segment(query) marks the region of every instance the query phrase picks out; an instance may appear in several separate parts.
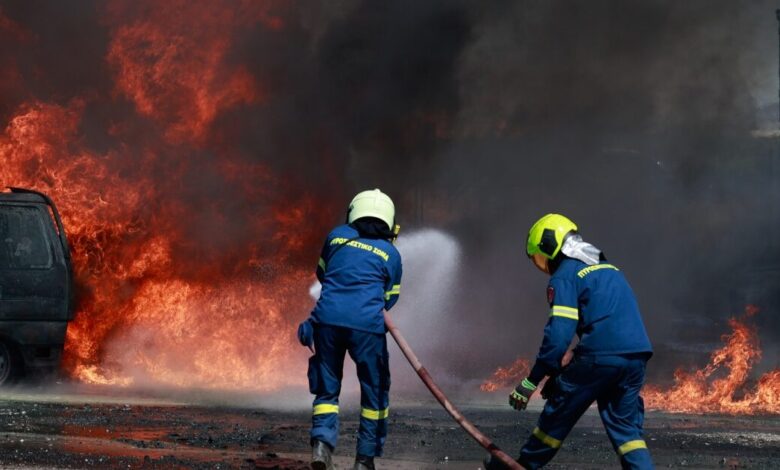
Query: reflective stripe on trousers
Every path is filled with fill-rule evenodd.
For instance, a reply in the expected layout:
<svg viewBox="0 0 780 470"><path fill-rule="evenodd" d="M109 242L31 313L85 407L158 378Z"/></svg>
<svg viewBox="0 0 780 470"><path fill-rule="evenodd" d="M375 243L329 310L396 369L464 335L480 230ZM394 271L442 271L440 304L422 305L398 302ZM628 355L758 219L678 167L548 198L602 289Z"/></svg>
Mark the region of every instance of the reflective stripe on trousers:
<svg viewBox="0 0 780 470"><path fill-rule="evenodd" d="M519 461L528 468L535 469L547 464L554 456L577 421L593 402L597 401L599 413L610 440L624 468L645 470L654 468L647 446L643 438L643 426L644 406L639 392L643 384L646 356L598 356L589 358L577 357L556 379L557 390L547 401L536 428L522 449Z"/></svg>
<svg viewBox="0 0 780 470"><path fill-rule="evenodd" d="M309 374L310 390L315 396L312 419L311 439L322 441L334 448L336 447L339 427L339 408L338 403L341 385L344 358L347 352L355 362L361 389L361 414L358 434L357 453L368 456L381 456L387 432L387 418L389 411L389 396L390 378L386 338L384 334L369 333L345 328L319 324L315 324L314 331L315 355L309 360Z"/></svg>

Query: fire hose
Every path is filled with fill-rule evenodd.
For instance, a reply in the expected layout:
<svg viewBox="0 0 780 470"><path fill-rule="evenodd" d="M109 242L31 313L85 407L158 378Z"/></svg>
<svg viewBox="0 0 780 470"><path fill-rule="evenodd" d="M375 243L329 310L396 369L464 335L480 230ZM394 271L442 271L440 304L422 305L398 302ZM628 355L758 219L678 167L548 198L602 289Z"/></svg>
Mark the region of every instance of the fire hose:
<svg viewBox="0 0 780 470"><path fill-rule="evenodd" d="M475 440L484 448L508 467L514 470L523 470L523 467L518 464L514 459L504 452L470 422L460 412L448 399L416 356L411 348L393 322L390 316L385 312L384 317L386 326L406 358L412 367L432 394L443 407L460 426Z"/></svg>

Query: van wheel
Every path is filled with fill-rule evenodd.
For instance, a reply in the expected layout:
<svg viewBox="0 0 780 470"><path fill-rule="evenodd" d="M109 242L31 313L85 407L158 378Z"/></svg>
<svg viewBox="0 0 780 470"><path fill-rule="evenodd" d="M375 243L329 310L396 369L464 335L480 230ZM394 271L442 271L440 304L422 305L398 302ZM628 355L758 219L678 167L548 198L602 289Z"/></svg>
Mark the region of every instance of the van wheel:
<svg viewBox="0 0 780 470"><path fill-rule="evenodd" d="M14 350L5 342L0 341L0 386L4 386L12 382L17 377L20 364Z"/></svg>

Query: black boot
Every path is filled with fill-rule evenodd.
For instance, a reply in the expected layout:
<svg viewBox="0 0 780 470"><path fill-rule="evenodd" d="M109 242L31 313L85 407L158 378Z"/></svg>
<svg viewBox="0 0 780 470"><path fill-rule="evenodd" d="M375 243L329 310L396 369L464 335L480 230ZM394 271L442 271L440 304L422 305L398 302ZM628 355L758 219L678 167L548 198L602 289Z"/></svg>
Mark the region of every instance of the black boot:
<svg viewBox="0 0 780 470"><path fill-rule="evenodd" d="M311 470L333 470L334 468L332 461L332 449L325 443L318 440L314 440L312 445Z"/></svg>
<svg viewBox="0 0 780 470"><path fill-rule="evenodd" d="M374 461L374 457L362 455L357 453L353 470L375 470Z"/></svg>

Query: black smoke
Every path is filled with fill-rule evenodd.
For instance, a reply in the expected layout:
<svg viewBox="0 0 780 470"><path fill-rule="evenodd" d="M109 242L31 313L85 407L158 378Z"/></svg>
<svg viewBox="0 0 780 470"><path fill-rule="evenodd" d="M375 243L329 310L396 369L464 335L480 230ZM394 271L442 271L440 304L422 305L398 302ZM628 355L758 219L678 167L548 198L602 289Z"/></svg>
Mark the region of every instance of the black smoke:
<svg viewBox="0 0 780 470"><path fill-rule="evenodd" d="M778 366L771 348L779 336L777 287L780 278L776 237L780 215L778 138L765 129L777 129L776 104L777 25L771 1L747 5L728 2L513 2L482 14L474 29L474 39L463 52L457 79L468 86L462 95L455 139L441 158L437 183L453 190L450 209L462 213L454 225L463 236L468 264L457 325L471 324L451 344L459 345L458 370L466 363L476 370L485 362L502 355L505 364L518 355L533 356L546 318L545 278L531 267L523 253L526 230L535 219L548 212L566 213L578 223L584 237L603 249L632 282L657 352L651 372L655 379L669 378L673 366L701 363L729 329L724 320L741 314L747 302L758 302L763 311L756 319L767 354L764 367Z"/></svg>
<svg viewBox="0 0 780 470"><path fill-rule="evenodd" d="M545 318L544 279L526 260L523 247L528 226L545 212L562 212L577 221L585 238L598 246L625 272L636 292L657 351L654 375L667 378L673 365L702 359L726 329L725 318L741 313L744 302L762 302L758 321L765 346L780 340L777 291L780 205L780 150L771 132L776 106L777 35L773 1L551 1L545 2L359 1L270 3L269 12L285 21L281 30L260 23L236 29L227 56L228 64L241 64L267 88L268 97L259 104L234 106L214 118L207 139L196 145L165 142L158 123L137 117L133 104L115 89L116 71L106 60L113 32L146 16L154 5L113 7L113 2L38 2L2 1L0 111L3 126L21 104L32 99L65 104L76 97L86 100L81 132L86 146L99 153L125 148L121 155L139 155L152 146L197 162L176 185L167 185L164 175L177 165L157 164L162 197L178 199L200 213L184 231L196 234L192 246L181 246L180 258L234 266L246 253L235 247L274 237L273 224L260 234L244 231L244 220L307 191L321 204L316 217L299 227L308 244L284 258L295 265L312 264L328 226L340 222L348 198L356 191L379 186L396 198L404 228L437 227L459 238L465 259L460 272L455 311L440 331L451 339L431 360L442 370L465 379L480 379L496 366L536 352ZM268 165L278 177L266 190L247 193L215 170L225 159ZM133 157L118 158L121 171L133 175ZM124 123L122 138L108 131L117 122ZM269 241L265 249L270 253L283 248ZM197 228L219 226L217 233Z"/></svg>

